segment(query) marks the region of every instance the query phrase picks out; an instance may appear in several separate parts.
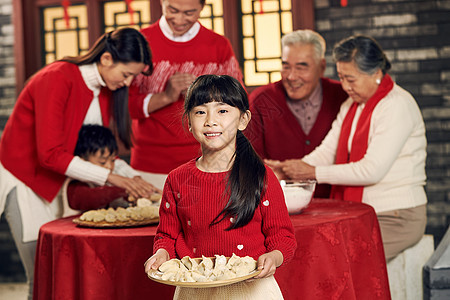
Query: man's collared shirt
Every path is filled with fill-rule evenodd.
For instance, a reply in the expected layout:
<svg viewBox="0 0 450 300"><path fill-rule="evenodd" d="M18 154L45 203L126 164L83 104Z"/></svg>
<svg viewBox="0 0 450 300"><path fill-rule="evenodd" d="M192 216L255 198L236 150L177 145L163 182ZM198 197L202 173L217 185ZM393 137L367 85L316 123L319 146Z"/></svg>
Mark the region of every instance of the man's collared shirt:
<svg viewBox="0 0 450 300"><path fill-rule="evenodd" d="M292 100L287 97L287 104L289 108L296 118L301 126L305 134L308 135L314 125L318 115L320 111L323 100L321 83L319 83L314 90L308 99L302 100Z"/></svg>

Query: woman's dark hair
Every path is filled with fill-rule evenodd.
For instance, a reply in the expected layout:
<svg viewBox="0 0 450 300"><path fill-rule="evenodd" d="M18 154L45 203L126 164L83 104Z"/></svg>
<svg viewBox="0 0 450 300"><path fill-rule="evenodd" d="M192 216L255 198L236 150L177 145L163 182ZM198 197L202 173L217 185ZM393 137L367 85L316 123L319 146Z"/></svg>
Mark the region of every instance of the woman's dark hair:
<svg viewBox="0 0 450 300"><path fill-rule="evenodd" d="M100 150L102 154L108 149L111 155L118 152L118 147L114 136L111 130L103 126L90 124L91 125L83 125L80 130L77 143L73 154L87 160L89 155L93 155Z"/></svg>
<svg viewBox="0 0 450 300"><path fill-rule="evenodd" d="M65 57L60 60L80 65L91 64L95 62L99 62L103 53L107 52L111 54L114 63L129 63L131 62L142 63L147 66L143 74L146 75L151 75L153 71L152 54L147 41L143 35L138 31L132 28L125 27L104 34L97 40L93 46L87 53L80 56L72 57ZM132 145L132 141L131 120L128 109L128 86L113 91L113 104L111 108L114 121L114 131L117 132L119 138L126 148L130 149Z"/></svg>
<svg viewBox="0 0 450 300"><path fill-rule="evenodd" d="M234 155L234 162L227 177L226 189L224 196L229 197L228 202L223 209L212 222L210 226L218 223L228 217L232 217L236 220L227 230L243 227L250 222L265 190L266 170L264 164L251 145L249 141L239 129L236 134L236 149ZM186 119L193 108L200 105L211 102L221 102L237 108L244 114L249 110L249 105L247 93L237 79L227 75L202 75L195 80L189 88L187 92L184 107L184 116Z"/></svg>
<svg viewBox="0 0 450 300"><path fill-rule="evenodd" d="M379 68L384 75L391 68L391 64L380 45L371 37L360 35L351 36L342 40L336 44L333 50L333 57L336 62L350 62L354 61L359 70L367 74L374 74Z"/></svg>

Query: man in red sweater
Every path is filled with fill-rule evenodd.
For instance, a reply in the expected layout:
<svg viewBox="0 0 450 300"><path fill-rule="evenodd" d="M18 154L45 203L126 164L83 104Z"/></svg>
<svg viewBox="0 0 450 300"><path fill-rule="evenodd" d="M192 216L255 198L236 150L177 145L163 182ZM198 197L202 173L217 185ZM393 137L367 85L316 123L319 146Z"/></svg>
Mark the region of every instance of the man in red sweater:
<svg viewBox="0 0 450 300"><path fill-rule="evenodd" d="M257 153L264 159L278 160L295 159L301 158L318 146L329 131L342 103L349 97L343 90L339 82L323 77L326 65L325 56L326 45L324 39L317 33L310 30L298 30L283 36L282 41L282 59L281 80L256 89L249 96L252 119L247 128L246 133ZM316 188L315 197L328 197L330 188L328 185L318 185Z"/></svg>
<svg viewBox="0 0 450 300"><path fill-rule="evenodd" d="M163 16L156 22L141 31L148 41L152 50L154 69L153 75L146 78L140 75L136 78L130 89L129 108L133 121L134 146L131 152L131 166L135 169L140 171L142 177L162 189L168 173L180 165L194 158L200 154L199 144L188 131L187 127L182 125L182 116L185 92L197 76L205 74L224 74L232 76L242 82L242 75L230 43L226 38L202 26L198 21L201 11L205 4L205 0L161 0Z"/></svg>

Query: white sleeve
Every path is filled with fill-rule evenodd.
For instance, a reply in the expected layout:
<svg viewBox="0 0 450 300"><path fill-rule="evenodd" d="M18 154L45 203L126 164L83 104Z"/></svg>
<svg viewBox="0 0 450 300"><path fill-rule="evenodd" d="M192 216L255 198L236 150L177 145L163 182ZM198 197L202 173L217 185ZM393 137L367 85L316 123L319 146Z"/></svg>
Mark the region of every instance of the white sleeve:
<svg viewBox="0 0 450 300"><path fill-rule="evenodd" d="M415 114L411 111L411 106L407 103L412 99L392 98L380 102L375 108L372 115L369 133L368 147L365 155L360 161L337 165L319 166L316 167L316 177L319 183L363 185L370 185L375 184L382 180L397 159L405 144L412 132L414 127L414 118Z"/></svg>
<svg viewBox="0 0 450 300"><path fill-rule="evenodd" d="M153 94L150 94L150 93L144 98L143 105L143 110L145 117L147 117L148 118L150 114L149 115L148 109L148 105Z"/></svg>
<svg viewBox="0 0 450 300"><path fill-rule="evenodd" d="M119 158L115 160L113 173L126 177L131 178L138 176L141 176L139 172L134 169L125 161Z"/></svg>
<svg viewBox="0 0 450 300"><path fill-rule="evenodd" d="M101 186L105 185L107 179L109 174L110 174L110 170L106 168L96 165L84 160L77 156L74 156L67 169L65 175L71 178L84 182L90 182L95 184Z"/></svg>

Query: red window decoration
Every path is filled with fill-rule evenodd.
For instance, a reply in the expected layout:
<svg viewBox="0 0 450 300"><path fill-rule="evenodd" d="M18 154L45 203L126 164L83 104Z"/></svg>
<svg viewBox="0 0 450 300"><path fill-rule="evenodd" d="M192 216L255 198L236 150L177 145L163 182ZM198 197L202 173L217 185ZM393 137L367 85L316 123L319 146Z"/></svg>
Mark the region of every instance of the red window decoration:
<svg viewBox="0 0 450 300"><path fill-rule="evenodd" d="M62 3L63 8L64 12L64 17L63 17L65 21L66 27L67 28L69 28L70 23L69 25L70 18L68 12L68 8L70 5L70 0L63 0Z"/></svg>
<svg viewBox="0 0 450 300"><path fill-rule="evenodd" d="M130 24L133 25L134 25L134 22L133 17L134 11L132 7L131 8L131 4L133 0L125 0L127 7L130 17Z"/></svg>

